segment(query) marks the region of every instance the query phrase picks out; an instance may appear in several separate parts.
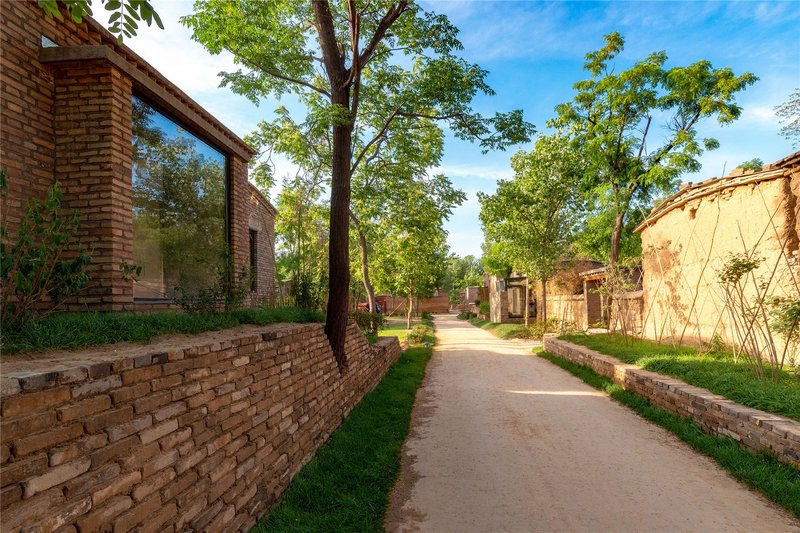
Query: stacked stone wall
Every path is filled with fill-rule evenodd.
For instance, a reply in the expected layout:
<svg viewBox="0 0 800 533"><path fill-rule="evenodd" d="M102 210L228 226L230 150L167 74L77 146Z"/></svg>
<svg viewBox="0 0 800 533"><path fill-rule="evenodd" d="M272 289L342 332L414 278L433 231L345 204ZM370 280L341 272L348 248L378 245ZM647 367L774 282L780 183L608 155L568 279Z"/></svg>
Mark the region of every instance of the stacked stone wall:
<svg viewBox="0 0 800 533"><path fill-rule="evenodd" d="M340 368L330 349L321 324L239 328L146 347L128 347L113 355L73 354L68 360L3 362L0 455L0 525L4 531L127 531L137 528L144 531L244 531L273 506L290 481L366 393L374 388L401 353L397 338L388 338L371 347L353 323L348 326L346 367Z"/></svg>

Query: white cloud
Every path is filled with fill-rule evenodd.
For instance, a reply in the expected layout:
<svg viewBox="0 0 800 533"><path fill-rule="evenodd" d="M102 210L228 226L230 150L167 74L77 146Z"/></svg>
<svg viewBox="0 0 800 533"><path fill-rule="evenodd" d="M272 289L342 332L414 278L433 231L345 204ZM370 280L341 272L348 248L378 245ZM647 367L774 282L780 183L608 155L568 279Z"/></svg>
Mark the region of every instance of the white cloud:
<svg viewBox="0 0 800 533"><path fill-rule="evenodd" d="M477 178L494 181L501 179L508 179L513 176L513 172L509 167L505 168L498 166L459 165L458 165L445 165L432 169L431 173L436 174L440 173L445 175L450 178Z"/></svg>

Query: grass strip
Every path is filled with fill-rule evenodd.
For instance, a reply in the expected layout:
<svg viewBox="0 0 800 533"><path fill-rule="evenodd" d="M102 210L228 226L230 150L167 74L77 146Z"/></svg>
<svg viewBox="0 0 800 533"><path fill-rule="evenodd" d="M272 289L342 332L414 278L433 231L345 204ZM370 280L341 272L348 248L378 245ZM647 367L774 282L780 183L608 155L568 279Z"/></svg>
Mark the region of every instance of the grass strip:
<svg viewBox="0 0 800 533"><path fill-rule="evenodd" d="M379 385L355 407L325 445L319 449L314 459L305 466L292 481L279 504L266 519L259 522L252 531L257 532L382 532L390 492L399 474L402 446L408 435L412 409L417 390L421 384L432 352L431 348L413 347L406 350L401 357L389 370Z"/></svg>
<svg viewBox="0 0 800 533"><path fill-rule="evenodd" d="M304 323L324 321L322 313L291 307L272 308L246 308L227 313L190 314L172 311L145 313L102 313L96 312L55 314L30 324L20 331L2 331L2 351L4 355L27 351L42 351L58 349L72 349L119 342L147 342L158 335L175 333L194 334L228 328L246 324L265 325L284 322Z"/></svg>
<svg viewBox="0 0 800 533"><path fill-rule="evenodd" d="M590 385L605 392L615 400L633 410L644 418L672 432L697 451L714 459L737 479L757 490L769 499L800 518L800 471L780 461L768 453L755 454L742 448L733 440L726 437L706 434L698 425L690 420L678 416L650 403L647 399L623 388L606 377L599 375L589 368L579 365L548 352L540 352L539 356L568 371Z"/></svg>
<svg viewBox="0 0 800 533"><path fill-rule="evenodd" d="M468 320L470 324L485 330L491 333L495 336L502 339L525 338L529 338L530 334L528 328L521 324L511 324L495 323L475 317Z"/></svg>
<svg viewBox="0 0 800 533"><path fill-rule="evenodd" d="M734 362L732 354L724 351L712 352L700 352L693 347L667 345L636 338L626 338L619 334L597 335L574 334L561 336L560 338L614 357L626 363L634 364L644 369L678 378L689 384L704 388L744 405L800 421L800 377L785 370L780 373L776 381L759 381L743 361Z"/></svg>

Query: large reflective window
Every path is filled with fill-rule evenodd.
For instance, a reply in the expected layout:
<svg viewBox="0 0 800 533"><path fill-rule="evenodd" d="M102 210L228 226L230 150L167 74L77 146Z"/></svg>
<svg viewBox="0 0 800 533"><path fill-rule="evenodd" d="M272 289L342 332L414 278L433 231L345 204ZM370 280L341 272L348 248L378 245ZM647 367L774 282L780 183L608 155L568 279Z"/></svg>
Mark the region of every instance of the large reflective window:
<svg viewBox="0 0 800 533"><path fill-rule="evenodd" d="M226 235L226 203L227 161L224 155L184 129L143 100L133 98L133 198L134 262L143 268L134 286L134 298L171 298L177 286L191 293L202 287L208 287L216 281L224 265L227 248Z"/></svg>

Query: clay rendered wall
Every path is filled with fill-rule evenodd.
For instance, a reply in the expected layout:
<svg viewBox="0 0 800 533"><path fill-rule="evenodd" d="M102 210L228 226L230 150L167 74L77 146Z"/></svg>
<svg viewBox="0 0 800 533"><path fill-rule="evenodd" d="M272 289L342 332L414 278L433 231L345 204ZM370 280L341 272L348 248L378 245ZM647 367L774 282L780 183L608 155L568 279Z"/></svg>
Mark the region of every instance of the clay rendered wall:
<svg viewBox="0 0 800 533"><path fill-rule="evenodd" d="M415 302L414 311L418 313L426 312L431 313L448 313L450 307L448 294L441 294L430 298L420 299ZM403 297L398 297L386 296L386 313L396 315L400 315L405 316L408 310L408 299Z"/></svg>
<svg viewBox="0 0 800 533"><path fill-rule="evenodd" d="M586 303L583 295L548 295L547 304L547 315L548 319L557 319L561 321L574 323L581 331L588 327L586 317Z"/></svg>
<svg viewBox="0 0 800 533"><path fill-rule="evenodd" d="M706 195L698 194L668 211L653 221L653 214L641 227L643 250L643 335L656 340L708 341L717 335L730 344L737 339L724 304L723 291L718 280L718 272L731 253L738 254L755 249L755 256L765 260L755 274L757 278L766 280L775 271L767 293L776 296L797 296L795 280L800 279L800 258L798 254L798 193L800 189L800 173L796 167L794 172L767 179L741 179L736 186L713 189Z"/></svg>
<svg viewBox="0 0 800 533"><path fill-rule="evenodd" d="M51 531L67 526L63 531L127 531L137 528L148 531L244 531L273 506L292 478L368 391L372 390L401 353L396 338L385 338L372 347L353 323L349 324L346 346L347 366L341 373L320 324L253 326L174 339L147 346L127 345L114 351L65 354L53 360L4 360L2 377L0 529L4 532Z"/></svg>

